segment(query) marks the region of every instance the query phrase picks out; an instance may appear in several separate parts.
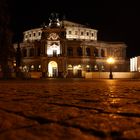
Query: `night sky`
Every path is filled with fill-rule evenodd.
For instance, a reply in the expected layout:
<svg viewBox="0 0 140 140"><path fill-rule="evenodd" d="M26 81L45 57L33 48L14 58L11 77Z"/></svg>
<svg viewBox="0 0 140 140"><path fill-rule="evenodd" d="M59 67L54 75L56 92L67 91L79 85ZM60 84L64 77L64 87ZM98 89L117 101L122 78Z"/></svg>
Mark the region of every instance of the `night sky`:
<svg viewBox="0 0 140 140"><path fill-rule="evenodd" d="M41 25L44 21L46 24L50 21L48 20L51 12L55 12L59 13L60 17L60 20L64 15L66 18L66 20L68 20L87 25L91 26L90 27L98 30L98 40L116 42L124 42L128 46L127 51L127 57L129 58L131 57L140 55L139 43L139 29L140 23L139 18L140 20L139 11L139 5L138 3L134 3L135 0L134 0L130 2L124 2L117 0L107 1L109 0L85 0L87 1L81 0L73 0L69 1L67 0L63 1L59 0L36 0L38 1L32 0L11 0L10 3L10 11L12 22L12 29L14 33L13 43L14 42L21 41L22 39L22 32L27 30L29 29L41 27Z"/></svg>

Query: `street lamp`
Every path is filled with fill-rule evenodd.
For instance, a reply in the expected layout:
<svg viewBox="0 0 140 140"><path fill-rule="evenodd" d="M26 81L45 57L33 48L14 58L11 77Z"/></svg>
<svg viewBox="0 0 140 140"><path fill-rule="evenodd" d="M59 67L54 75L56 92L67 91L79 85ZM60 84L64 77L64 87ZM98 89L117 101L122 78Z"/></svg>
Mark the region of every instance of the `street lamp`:
<svg viewBox="0 0 140 140"><path fill-rule="evenodd" d="M108 65L109 63L110 69L109 79L113 79L112 68L112 64L114 64L115 60L111 57L110 56L107 60Z"/></svg>

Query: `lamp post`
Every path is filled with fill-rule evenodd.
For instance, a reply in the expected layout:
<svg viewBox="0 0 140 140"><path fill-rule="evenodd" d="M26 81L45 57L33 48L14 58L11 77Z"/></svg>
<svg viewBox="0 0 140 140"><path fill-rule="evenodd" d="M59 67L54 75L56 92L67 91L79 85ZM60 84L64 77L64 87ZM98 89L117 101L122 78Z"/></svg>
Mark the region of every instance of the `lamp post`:
<svg viewBox="0 0 140 140"><path fill-rule="evenodd" d="M113 65L115 61L114 60L112 57L109 57L107 60L108 65L109 63L110 69L109 79L113 79L112 68L112 63Z"/></svg>

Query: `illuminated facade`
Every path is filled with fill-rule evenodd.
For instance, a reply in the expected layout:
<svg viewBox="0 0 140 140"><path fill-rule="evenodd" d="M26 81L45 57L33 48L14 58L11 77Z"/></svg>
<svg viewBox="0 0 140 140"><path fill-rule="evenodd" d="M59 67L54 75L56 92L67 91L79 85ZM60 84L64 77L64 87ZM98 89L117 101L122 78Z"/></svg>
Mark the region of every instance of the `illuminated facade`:
<svg viewBox="0 0 140 140"><path fill-rule="evenodd" d="M84 77L85 73L90 71L94 72L101 71L109 71L108 63L107 65L106 61L109 56L114 57L115 61L113 68L114 71L126 71L127 69L125 58L126 56L126 48L127 46L123 43L113 42L109 42L97 41L97 30L88 27L84 25L79 24L65 20L60 21L56 14L52 14L50 18L49 26L44 26L41 28L32 29L24 32L23 42L20 43L20 47L22 54L22 61L21 68L22 72L41 72L42 76L49 77ZM15 48L17 48L17 44L15 44Z"/></svg>
<svg viewBox="0 0 140 140"><path fill-rule="evenodd" d="M130 71L133 72L140 72L140 56L135 57L131 58L130 59Z"/></svg>

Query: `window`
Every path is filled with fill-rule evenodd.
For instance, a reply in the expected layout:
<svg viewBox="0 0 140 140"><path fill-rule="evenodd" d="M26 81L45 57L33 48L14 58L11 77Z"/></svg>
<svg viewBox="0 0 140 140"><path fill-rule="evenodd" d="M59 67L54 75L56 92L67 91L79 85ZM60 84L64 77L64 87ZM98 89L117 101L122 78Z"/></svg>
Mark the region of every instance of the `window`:
<svg viewBox="0 0 140 140"><path fill-rule="evenodd" d="M38 32L38 36L41 36L41 32Z"/></svg>
<svg viewBox="0 0 140 140"><path fill-rule="evenodd" d="M33 33L34 37L36 34L37 33Z"/></svg>
<svg viewBox="0 0 140 140"><path fill-rule="evenodd" d="M68 47L67 52L68 57L69 56L73 56L73 48L72 47Z"/></svg>
<svg viewBox="0 0 140 140"><path fill-rule="evenodd" d="M35 70L35 66L33 65L30 66L30 71L34 71Z"/></svg>
<svg viewBox="0 0 140 140"><path fill-rule="evenodd" d="M53 50L53 56L57 56L57 50Z"/></svg>
<svg viewBox="0 0 140 140"><path fill-rule="evenodd" d="M90 50L90 48L86 48L86 55L89 56L91 55Z"/></svg>
<svg viewBox="0 0 140 140"><path fill-rule="evenodd" d="M89 34L89 32L87 32L87 37Z"/></svg>
<svg viewBox="0 0 140 140"><path fill-rule="evenodd" d="M85 33L81 32L81 36L82 35Z"/></svg>
<svg viewBox="0 0 140 140"><path fill-rule="evenodd" d="M72 69L72 65L70 63L68 66L68 69Z"/></svg>
<svg viewBox="0 0 140 140"><path fill-rule="evenodd" d="M90 72L90 65L86 65L86 71L89 72Z"/></svg>
<svg viewBox="0 0 140 140"><path fill-rule="evenodd" d="M37 71L41 71L41 65L38 65L38 67Z"/></svg>
<svg viewBox="0 0 140 140"><path fill-rule="evenodd" d="M98 51L98 49L96 47L94 50L94 56L97 57L99 56Z"/></svg>
<svg viewBox="0 0 140 140"><path fill-rule="evenodd" d="M83 54L82 49L83 48L79 47L77 49L77 54L78 56L82 56Z"/></svg>
<svg viewBox="0 0 140 140"><path fill-rule="evenodd" d="M104 71L105 69L104 65L101 66L101 71Z"/></svg>
<svg viewBox="0 0 140 140"><path fill-rule="evenodd" d="M22 53L23 57L26 57L27 55L27 50L26 49L22 49Z"/></svg>
<svg viewBox="0 0 140 140"><path fill-rule="evenodd" d="M34 48L31 48L30 51L30 57L34 56Z"/></svg>
<svg viewBox="0 0 140 140"><path fill-rule="evenodd" d="M75 31L75 35L79 34L78 33L78 31Z"/></svg>
<svg viewBox="0 0 140 140"><path fill-rule="evenodd" d="M102 48L101 51L101 57L105 57L105 52Z"/></svg>
<svg viewBox="0 0 140 140"><path fill-rule="evenodd" d="M28 38L28 35L26 33L25 38Z"/></svg>
<svg viewBox="0 0 140 140"><path fill-rule="evenodd" d="M69 31L69 34L71 34L71 31Z"/></svg>
<svg viewBox="0 0 140 140"><path fill-rule="evenodd" d="M37 56L40 56L41 52L41 50L39 46L37 49Z"/></svg>
<svg viewBox="0 0 140 140"><path fill-rule="evenodd" d="M98 71L98 66L96 65L94 65L94 70L97 71Z"/></svg>

